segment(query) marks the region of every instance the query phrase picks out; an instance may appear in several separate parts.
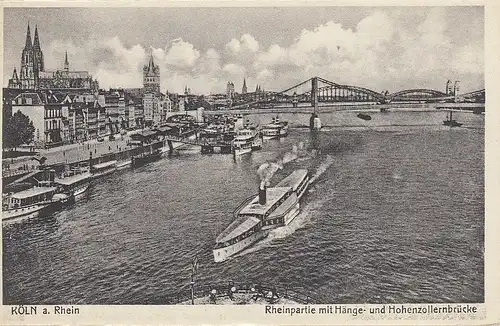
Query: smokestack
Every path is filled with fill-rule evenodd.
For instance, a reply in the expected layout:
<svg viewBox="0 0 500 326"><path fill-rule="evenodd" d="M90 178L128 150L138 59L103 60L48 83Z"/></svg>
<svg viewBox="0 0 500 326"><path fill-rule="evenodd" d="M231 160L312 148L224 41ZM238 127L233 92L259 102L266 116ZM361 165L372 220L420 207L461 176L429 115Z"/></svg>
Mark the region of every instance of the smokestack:
<svg viewBox="0 0 500 326"><path fill-rule="evenodd" d="M259 188L259 204L261 205L265 205L266 203L266 187L265 185L261 185Z"/></svg>

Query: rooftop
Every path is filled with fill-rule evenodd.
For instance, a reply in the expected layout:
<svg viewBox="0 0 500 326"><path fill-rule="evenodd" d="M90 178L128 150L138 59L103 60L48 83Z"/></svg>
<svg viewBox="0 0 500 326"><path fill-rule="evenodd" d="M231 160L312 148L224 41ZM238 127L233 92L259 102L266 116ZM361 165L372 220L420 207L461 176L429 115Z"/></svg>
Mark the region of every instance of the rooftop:
<svg viewBox="0 0 500 326"><path fill-rule="evenodd" d="M307 175L308 171L305 169L298 169L282 180L275 186L280 187L291 187L295 190L296 188L305 177Z"/></svg>
<svg viewBox="0 0 500 326"><path fill-rule="evenodd" d="M118 162L115 160L111 160L113 161L103 162L105 163L96 164L94 165L94 169L98 169L103 168L114 165Z"/></svg>
<svg viewBox="0 0 500 326"><path fill-rule="evenodd" d="M290 190L290 187L273 187L266 190L266 203L263 205L259 204L259 196L257 196L246 206L238 214L250 214L263 215L280 199Z"/></svg>
<svg viewBox="0 0 500 326"><path fill-rule="evenodd" d="M12 195L12 198L23 199L28 198L47 193L55 191L58 188L54 187L35 187L30 189L29 189L16 193Z"/></svg>
<svg viewBox="0 0 500 326"><path fill-rule="evenodd" d="M294 193L286 199L281 205L268 216L268 218L273 218L285 213L289 208L297 202L297 197L296 193Z"/></svg>
<svg viewBox="0 0 500 326"><path fill-rule="evenodd" d="M55 182L62 185L71 185L78 182L82 180L89 179L91 178L91 174L89 173L81 173L83 174L78 174L73 176L62 178L57 178L56 177Z"/></svg>

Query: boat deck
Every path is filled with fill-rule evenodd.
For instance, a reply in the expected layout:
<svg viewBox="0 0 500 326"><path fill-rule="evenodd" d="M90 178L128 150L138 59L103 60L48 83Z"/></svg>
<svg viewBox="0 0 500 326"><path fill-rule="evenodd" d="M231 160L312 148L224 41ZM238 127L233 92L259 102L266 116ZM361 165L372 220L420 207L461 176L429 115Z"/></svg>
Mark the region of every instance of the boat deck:
<svg viewBox="0 0 500 326"><path fill-rule="evenodd" d="M289 208L297 202L297 195L294 193L286 199L282 204L267 217L267 219L271 219L283 214L286 213Z"/></svg>
<svg viewBox="0 0 500 326"><path fill-rule="evenodd" d="M115 160L111 160L113 161L103 162L105 163L96 164L92 167L95 169L101 169L106 168L111 166L116 165L117 161Z"/></svg>
<svg viewBox="0 0 500 326"><path fill-rule="evenodd" d="M266 203L263 205L259 204L259 196L257 196L246 206L240 210L239 214L246 214L263 215L278 201L290 190L290 187L271 187L266 190Z"/></svg>
<svg viewBox="0 0 500 326"><path fill-rule="evenodd" d="M12 195L12 198L21 199L23 199L32 197L55 191L58 188L54 187L35 187L30 189L29 189L16 193Z"/></svg>
<svg viewBox="0 0 500 326"><path fill-rule="evenodd" d="M55 183L66 186L71 185L78 182L86 179L90 179L92 176L90 173L86 172L87 173L78 174L76 175L63 178L57 178L55 179Z"/></svg>
<svg viewBox="0 0 500 326"><path fill-rule="evenodd" d="M296 170L288 176L279 182L276 186L279 187L292 187L294 191L306 176L308 172L306 169L298 169L300 170Z"/></svg>

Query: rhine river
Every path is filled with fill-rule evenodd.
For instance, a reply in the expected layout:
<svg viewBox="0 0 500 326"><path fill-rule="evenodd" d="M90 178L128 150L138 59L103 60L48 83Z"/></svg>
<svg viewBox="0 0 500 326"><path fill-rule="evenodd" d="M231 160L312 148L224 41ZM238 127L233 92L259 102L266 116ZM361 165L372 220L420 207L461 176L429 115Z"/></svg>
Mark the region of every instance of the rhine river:
<svg viewBox="0 0 500 326"><path fill-rule="evenodd" d="M182 289L189 289L191 259L197 252L199 259L197 282L233 281L286 285L299 291L313 292L332 303L423 303L484 302L484 116L457 112L453 117L464 124L463 128L442 127L445 112L401 112L371 113L372 121L357 119L354 112L321 114L325 127L316 138L306 128L291 128L287 139L266 141L262 150L233 160L231 155L203 155L195 147L186 147L161 160L134 170L127 169L93 182L87 199L48 217L3 226L3 304L161 304L165 297ZM268 238L226 262L214 264L211 251L216 236L232 220L232 212L240 202L256 192L259 184L256 172L261 163L277 161L295 146L297 159L287 163L271 179L272 186L296 168L308 168L314 176L314 181L304 199L301 212L289 226L272 231ZM302 114L279 114L293 126L307 125L309 116ZM272 115L259 116L260 123L269 123Z"/></svg>

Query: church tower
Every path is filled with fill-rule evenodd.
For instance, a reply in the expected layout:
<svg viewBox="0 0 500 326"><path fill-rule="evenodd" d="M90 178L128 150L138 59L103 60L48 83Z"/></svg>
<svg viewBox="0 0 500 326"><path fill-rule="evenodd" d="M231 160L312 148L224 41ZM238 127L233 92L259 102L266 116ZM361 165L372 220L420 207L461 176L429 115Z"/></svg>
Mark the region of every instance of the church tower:
<svg viewBox="0 0 500 326"><path fill-rule="evenodd" d="M148 64L143 67L143 88L146 93L160 93L160 70L159 66L155 65L152 53Z"/></svg>
<svg viewBox="0 0 500 326"><path fill-rule="evenodd" d="M65 54L64 69L65 71L69 71L69 64L67 52L66 50Z"/></svg>
<svg viewBox="0 0 500 326"><path fill-rule="evenodd" d="M14 68L13 74L11 79L10 79L8 84L8 88L12 88L19 89L21 88L21 85L18 76L16 68Z"/></svg>
<svg viewBox="0 0 500 326"><path fill-rule="evenodd" d="M247 89L246 80L244 77L244 80L242 88L242 94L246 94L247 93Z"/></svg>
<svg viewBox="0 0 500 326"><path fill-rule="evenodd" d="M30 32L29 23L28 25L26 37L25 47L22 52L21 68L20 75L21 88L26 89L35 89L35 63L33 47Z"/></svg>

